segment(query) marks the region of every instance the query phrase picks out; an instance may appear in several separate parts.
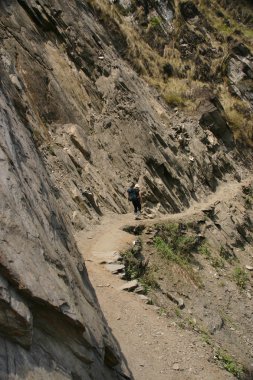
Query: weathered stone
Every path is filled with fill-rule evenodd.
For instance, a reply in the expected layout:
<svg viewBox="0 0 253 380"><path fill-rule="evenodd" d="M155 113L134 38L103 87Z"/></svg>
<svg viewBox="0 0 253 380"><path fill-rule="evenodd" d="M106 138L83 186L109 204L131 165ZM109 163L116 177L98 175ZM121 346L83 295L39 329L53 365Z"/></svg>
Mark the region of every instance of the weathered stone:
<svg viewBox="0 0 253 380"><path fill-rule="evenodd" d="M227 59L227 74L230 81L229 87L231 94L238 97L242 99L247 99L251 104L253 101L253 96L252 98L253 90L252 83L253 73L252 56L249 51L247 57L237 56L233 54Z"/></svg>
<svg viewBox="0 0 253 380"><path fill-rule="evenodd" d="M136 288L135 288L134 292L137 293L143 293L144 291L144 289L142 285L140 285Z"/></svg>
<svg viewBox="0 0 253 380"><path fill-rule="evenodd" d="M122 227L123 231L125 231L131 234L137 235L141 235L144 229L145 229L145 225L137 224L139 225L126 225Z"/></svg>
<svg viewBox="0 0 253 380"><path fill-rule="evenodd" d="M140 294L139 297L140 299L147 303L151 300L146 296L142 294Z"/></svg>
<svg viewBox="0 0 253 380"><path fill-rule="evenodd" d="M173 370L179 371L180 370L180 366L179 363L174 363L172 367Z"/></svg>
<svg viewBox="0 0 253 380"><path fill-rule="evenodd" d="M123 264L106 264L105 266L107 270L108 270L114 274L116 274L123 271L125 267Z"/></svg>
<svg viewBox="0 0 253 380"><path fill-rule="evenodd" d="M62 129L69 135L71 140L77 149L82 153L84 157L88 160L90 159L91 153L88 147L87 138L83 129L78 125L71 124L67 124L62 126Z"/></svg>
<svg viewBox="0 0 253 380"><path fill-rule="evenodd" d="M25 300L9 285L7 280L0 275L0 332L6 336L10 339L16 342L25 347L30 347L32 342L33 324L33 318Z"/></svg>
<svg viewBox="0 0 253 380"><path fill-rule="evenodd" d="M134 280L130 281L126 283L119 288L121 290L129 291L133 291L136 287L137 289L138 283L138 281L137 280Z"/></svg>
<svg viewBox="0 0 253 380"><path fill-rule="evenodd" d="M222 329L224 325L224 320L217 314L211 313L213 314L209 314L205 319L205 323L207 326L208 331L212 334L213 334L218 331Z"/></svg>
<svg viewBox="0 0 253 380"><path fill-rule="evenodd" d="M119 254L115 254L117 255L114 255L107 260L106 263L109 264L117 264L115 263L119 264L123 259L121 255Z"/></svg>
<svg viewBox="0 0 253 380"><path fill-rule="evenodd" d="M185 307L184 300L182 298L178 298L177 300L178 306L181 310L182 309Z"/></svg>
<svg viewBox="0 0 253 380"><path fill-rule="evenodd" d="M233 136L230 128L227 122L223 113L223 109L218 99L214 97L210 99L210 102L206 106L206 110L201 117L199 122L202 127L210 130L217 138L221 140L227 145L231 145L233 142Z"/></svg>
<svg viewBox="0 0 253 380"><path fill-rule="evenodd" d="M200 13L198 9L195 4L191 1L180 2L180 9L181 13L185 20L191 19L199 15L200 15Z"/></svg>
<svg viewBox="0 0 253 380"><path fill-rule="evenodd" d="M250 49L242 43L240 43L236 45L233 48L233 52L238 55L244 57L245 57L251 54Z"/></svg>

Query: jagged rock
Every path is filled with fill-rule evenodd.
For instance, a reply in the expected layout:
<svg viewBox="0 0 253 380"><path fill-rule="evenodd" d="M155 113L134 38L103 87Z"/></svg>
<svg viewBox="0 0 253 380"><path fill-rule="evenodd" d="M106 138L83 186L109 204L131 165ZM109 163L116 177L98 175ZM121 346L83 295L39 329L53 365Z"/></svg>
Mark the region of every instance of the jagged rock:
<svg viewBox="0 0 253 380"><path fill-rule="evenodd" d="M137 280L133 280L131 281L130 281L123 285L119 288L120 290L131 291L132 291L137 288L138 284L138 281Z"/></svg>
<svg viewBox="0 0 253 380"><path fill-rule="evenodd" d="M229 145L233 144L233 136L230 128L223 114L223 109L218 99L214 97L210 99L210 100L206 105L206 109L201 117L199 122L202 127L211 131L218 139L223 141L225 145Z"/></svg>
<svg viewBox="0 0 253 380"><path fill-rule="evenodd" d="M191 1L180 2L180 9L181 13L185 20L188 20L193 18L199 15L200 15L200 13L198 9L195 4Z"/></svg>
<svg viewBox="0 0 253 380"><path fill-rule="evenodd" d="M134 226L136 225L130 226L132 225L127 225L122 227L123 231L125 231L131 234L137 235L141 235L144 229L145 229L145 225L139 224L138 225Z"/></svg>
<svg viewBox="0 0 253 380"><path fill-rule="evenodd" d="M25 347L29 348L32 342L33 326L33 319L32 314L27 304L26 300L19 296L15 289L8 284L8 282L5 278L0 275L0 331L10 339L16 342Z"/></svg>
<svg viewBox="0 0 253 380"><path fill-rule="evenodd" d="M110 119L106 119L103 121L103 125L105 129L110 128L112 125L112 121Z"/></svg>
<svg viewBox="0 0 253 380"><path fill-rule="evenodd" d="M71 124L67 124L62 126L62 129L69 135L71 140L77 149L82 153L85 158L85 159L90 160L91 154L90 150L88 147L87 137L86 137L84 132L80 126L78 125Z"/></svg>
<svg viewBox="0 0 253 380"><path fill-rule="evenodd" d="M185 307L184 300L181 298L179 298L175 296L170 292L163 290L162 289L162 293L167 297L173 302L177 304L180 309L183 309Z"/></svg>
<svg viewBox="0 0 253 380"><path fill-rule="evenodd" d="M178 298L177 301L178 306L181 310L182 309L185 307L184 300L182 298Z"/></svg>
<svg viewBox="0 0 253 380"><path fill-rule="evenodd" d="M140 294L139 297L140 299L147 303L151 302L150 301L150 299L146 296L142 294Z"/></svg>
<svg viewBox="0 0 253 380"><path fill-rule="evenodd" d="M173 370L178 371L180 370L180 366L179 363L174 363L172 367Z"/></svg>
<svg viewBox="0 0 253 380"><path fill-rule="evenodd" d="M142 285L140 285L136 288L135 288L134 292L140 294L138 293L143 293L144 291L144 289Z"/></svg>
<svg viewBox="0 0 253 380"><path fill-rule="evenodd" d="M119 278L122 279L126 279L126 274L123 270L123 272L120 272L118 275Z"/></svg>
<svg viewBox="0 0 253 380"><path fill-rule="evenodd" d="M102 213L98 203L96 195L95 196L92 192L85 190L82 191L83 196L85 196L95 210L99 215L102 215Z"/></svg>
<svg viewBox="0 0 253 380"><path fill-rule="evenodd" d="M252 83L253 73L252 56L249 51L245 56L239 56L231 55L227 60L227 74L230 81L230 90L232 94L238 97L248 99L252 104L253 98L253 90Z"/></svg>
<svg viewBox="0 0 253 380"><path fill-rule="evenodd" d="M84 224L82 219L82 215L80 215L80 212L76 210L75 210L72 215L71 221L74 226L76 230L82 230L84 228Z"/></svg>
<svg viewBox="0 0 253 380"><path fill-rule="evenodd" d="M123 271L125 268L126 267L122 264L106 264L106 266L105 266L107 270L108 270L114 274L116 274Z"/></svg>
<svg viewBox="0 0 253 380"><path fill-rule="evenodd" d="M108 259L106 263L109 264L113 264L121 262L123 259L121 255L117 253L113 252L115 253L109 254L110 258Z"/></svg>
<svg viewBox="0 0 253 380"><path fill-rule="evenodd" d="M243 72L244 64L241 60L236 58L232 56L228 62L227 71L229 78L234 85L235 85L242 80L246 76L244 70Z"/></svg>
<svg viewBox="0 0 253 380"><path fill-rule="evenodd" d="M218 331L222 329L224 325L224 321L218 314L206 317L205 322L207 325L208 331L212 334L213 334Z"/></svg>
<svg viewBox="0 0 253 380"><path fill-rule="evenodd" d="M251 54L250 49L242 43L240 43L236 45L233 48L233 52L238 55L244 57L245 57Z"/></svg>

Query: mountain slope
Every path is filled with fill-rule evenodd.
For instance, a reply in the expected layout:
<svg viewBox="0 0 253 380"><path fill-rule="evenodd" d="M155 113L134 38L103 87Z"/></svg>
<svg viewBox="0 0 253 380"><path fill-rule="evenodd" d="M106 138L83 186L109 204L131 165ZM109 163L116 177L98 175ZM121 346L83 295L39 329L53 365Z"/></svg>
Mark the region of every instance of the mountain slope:
<svg viewBox="0 0 253 380"><path fill-rule="evenodd" d="M72 237L73 230L90 229L108 210L125 214L128 206L124 192L131 180L139 181L144 190L143 195L147 213L151 215L179 212L217 190L225 180L240 181L248 176L252 163L251 150L236 143L222 104L220 93L214 93L212 85L205 86L203 78L193 78L201 65L194 61L192 75L188 77L171 63L173 74L170 78L170 45L167 50L168 57L163 56L164 41L171 40L166 29L179 11L180 3L163 3L159 14L166 22L157 20L156 8L143 1L137 2L130 13L109 2L11 0L0 4L0 14L1 152L1 207L2 217L1 242L1 312L0 325L2 344L2 376L16 375L23 379L30 373L38 378L52 375L61 378L123 378L128 372L117 343L110 333L88 279L84 264ZM192 25L185 21L181 32L190 39L197 34L194 46L180 50L185 43L172 39L175 49L174 61L183 60L187 50L199 51L199 27L196 19ZM251 52L239 45L239 55L234 53L231 70L250 68ZM236 81L235 92L238 88L244 99L248 87L240 87ZM185 100L178 92L170 93L172 86L186 93ZM15 357L17 364L6 365L9 357ZM247 69L245 78L247 85L252 71ZM11 317L6 321L5 312ZM190 106L198 103L197 109ZM172 34L178 31L173 27Z"/></svg>

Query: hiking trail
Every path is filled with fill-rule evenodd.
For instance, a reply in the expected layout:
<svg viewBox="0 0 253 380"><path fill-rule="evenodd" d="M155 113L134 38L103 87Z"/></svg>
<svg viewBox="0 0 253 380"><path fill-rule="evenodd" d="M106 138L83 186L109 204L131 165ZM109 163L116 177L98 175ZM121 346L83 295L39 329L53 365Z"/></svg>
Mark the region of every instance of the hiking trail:
<svg viewBox="0 0 253 380"><path fill-rule="evenodd" d="M185 217L200 214L202 210L211 206L220 201L230 201L248 181L224 183L220 186L217 191L201 202L195 203L188 209L182 213L163 216L159 219L134 221L133 213L122 215L109 213L101 219L101 223L88 232L83 230L75 235L79 249L84 258L91 282L95 290L102 310L110 328L118 342L132 372L134 379L139 380L176 380L197 379L201 380L226 379L234 379L234 376L218 367L214 362L210 362L211 348L204 343L197 334L191 331L181 329L164 316L159 315L157 307L143 302L138 294L123 291L118 288L127 282L106 270L106 263L115 260L115 255L133 244L134 236L122 230L123 225L150 224L164 220L172 221L179 220Z"/></svg>

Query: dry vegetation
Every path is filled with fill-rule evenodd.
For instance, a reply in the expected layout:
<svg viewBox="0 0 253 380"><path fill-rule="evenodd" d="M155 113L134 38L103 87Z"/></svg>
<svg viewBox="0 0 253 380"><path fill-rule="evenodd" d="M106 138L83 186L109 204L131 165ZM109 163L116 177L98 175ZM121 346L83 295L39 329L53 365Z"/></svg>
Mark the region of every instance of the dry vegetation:
<svg viewBox="0 0 253 380"><path fill-rule="evenodd" d="M182 59L181 53L176 47L181 29L184 22L179 10L180 0L175 1L175 16L170 30L154 9L146 19L146 23L141 23L145 17L143 9L133 0L129 10L104 0L89 0L91 6L109 28L111 24L110 19L118 30L118 36L127 43L123 56L130 62L132 66L150 85L154 86L169 105L183 107L189 110L194 110L203 96L203 87L213 90L218 88L222 103L228 120L234 132L236 140L243 140L252 145L253 128L250 109L247 103L233 97L228 91L224 71L224 64L229 53L229 44L227 39L231 37L240 38L246 45L251 46L253 39L252 25L253 21L253 11L250 7L250 2L244 1L244 8L234 1L229 2L225 0L220 2L216 1L199 0L196 4L208 24L212 26L213 32L209 30L206 36L207 46L210 40L213 48L221 48L223 53L218 57L208 60L196 50L195 59ZM199 55L204 64L210 67L210 81L195 79L199 68L196 60ZM164 75L164 67L168 62L173 68L173 76ZM189 26L190 30L197 31L198 24ZM220 76L218 85L213 79Z"/></svg>
<svg viewBox="0 0 253 380"><path fill-rule="evenodd" d="M234 136L236 140L240 140L247 141L251 145L253 145L253 130L252 115L252 111L248 103L248 102L235 98L231 96L226 86L222 86L220 94L221 101L225 111L227 119L234 132Z"/></svg>

